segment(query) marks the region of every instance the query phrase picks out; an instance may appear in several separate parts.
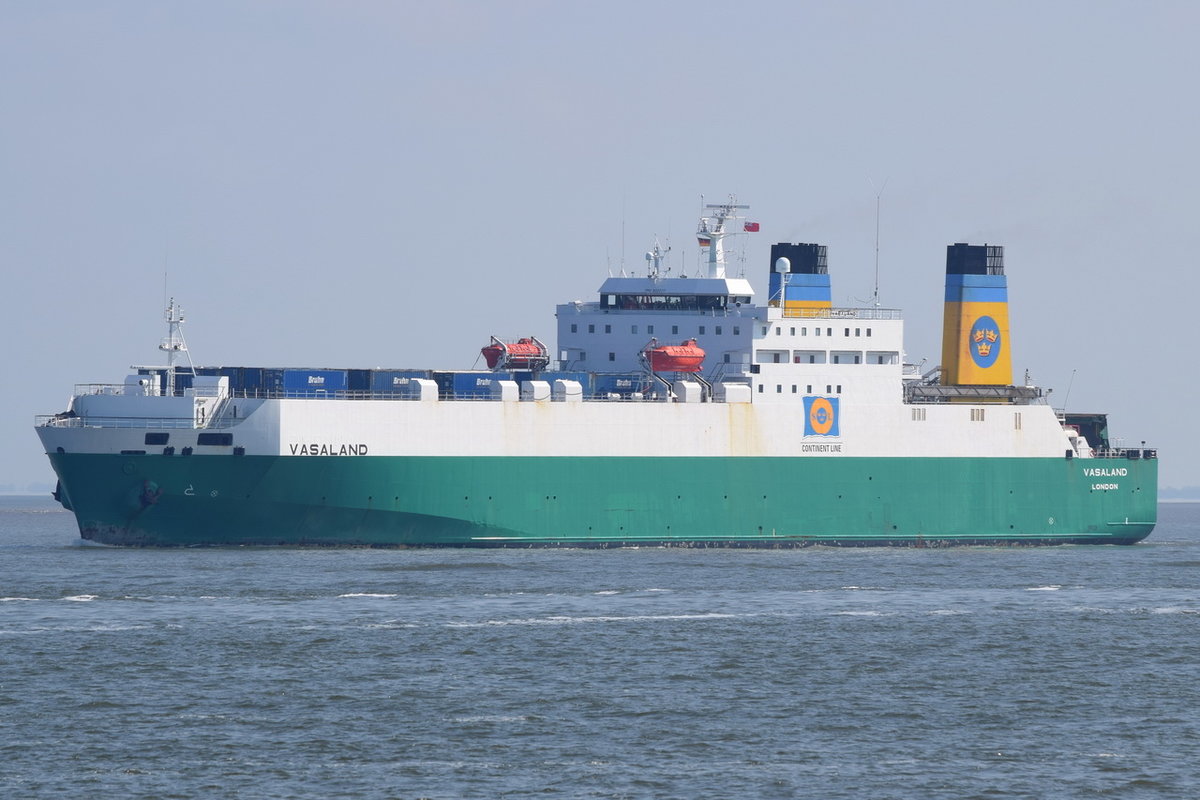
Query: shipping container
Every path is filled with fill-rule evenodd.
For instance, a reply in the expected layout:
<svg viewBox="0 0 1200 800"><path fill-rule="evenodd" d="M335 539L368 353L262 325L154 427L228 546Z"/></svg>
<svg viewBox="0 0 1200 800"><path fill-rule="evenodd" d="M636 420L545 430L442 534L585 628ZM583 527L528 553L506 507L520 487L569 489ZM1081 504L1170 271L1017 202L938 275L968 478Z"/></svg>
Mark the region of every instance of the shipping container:
<svg viewBox="0 0 1200 800"><path fill-rule="evenodd" d="M454 373L452 383L454 399L490 399L493 394L493 386L497 380L510 380L509 372L479 371Z"/></svg>
<svg viewBox="0 0 1200 800"><path fill-rule="evenodd" d="M428 370L412 370L376 369L371 372L371 379L370 390L373 395L380 396L398 395L407 397L412 390L412 381L419 379L428 379L430 374Z"/></svg>
<svg viewBox="0 0 1200 800"><path fill-rule="evenodd" d="M639 371L630 373L596 373L591 376L593 381L592 387L594 395L602 397L612 394L616 394L627 397L634 392L643 392L647 390L648 384L647 376Z"/></svg>
<svg viewBox="0 0 1200 800"><path fill-rule="evenodd" d="M353 395L363 396L371 391L371 375L372 371L368 369L349 369L347 388Z"/></svg>
<svg viewBox="0 0 1200 800"><path fill-rule="evenodd" d="M294 368L282 370L282 386L284 397L332 397L345 394L347 387L347 370L317 369Z"/></svg>

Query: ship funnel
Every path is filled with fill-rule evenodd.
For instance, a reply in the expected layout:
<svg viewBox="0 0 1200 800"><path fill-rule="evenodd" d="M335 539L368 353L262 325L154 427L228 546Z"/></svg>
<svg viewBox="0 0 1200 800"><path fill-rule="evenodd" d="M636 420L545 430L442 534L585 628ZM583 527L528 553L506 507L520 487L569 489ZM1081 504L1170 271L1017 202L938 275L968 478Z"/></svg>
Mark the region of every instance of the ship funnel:
<svg viewBox="0 0 1200 800"><path fill-rule="evenodd" d="M798 316L815 316L813 309L831 309L831 289L827 266L827 248L823 245L800 243L777 243L772 246L770 255L772 267L770 275L770 306L780 306Z"/></svg>
<svg viewBox="0 0 1200 800"><path fill-rule="evenodd" d="M958 244L948 245L947 251L941 381L943 385L1012 385L1012 375L1006 281L1002 246Z"/></svg>

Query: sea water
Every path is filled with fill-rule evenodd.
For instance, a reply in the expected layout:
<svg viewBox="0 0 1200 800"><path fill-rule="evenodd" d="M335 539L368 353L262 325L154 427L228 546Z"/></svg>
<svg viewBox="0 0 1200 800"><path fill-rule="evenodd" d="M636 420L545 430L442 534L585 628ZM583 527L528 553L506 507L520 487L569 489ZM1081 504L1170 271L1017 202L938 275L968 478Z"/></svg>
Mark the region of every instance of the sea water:
<svg viewBox="0 0 1200 800"><path fill-rule="evenodd" d="M1194 798L1200 795L1200 505L1162 505L1158 530L1139 546L912 549L691 550L658 548L615 550L116 549L82 543L70 516L45 499L0 499L0 798L700 798Z"/></svg>

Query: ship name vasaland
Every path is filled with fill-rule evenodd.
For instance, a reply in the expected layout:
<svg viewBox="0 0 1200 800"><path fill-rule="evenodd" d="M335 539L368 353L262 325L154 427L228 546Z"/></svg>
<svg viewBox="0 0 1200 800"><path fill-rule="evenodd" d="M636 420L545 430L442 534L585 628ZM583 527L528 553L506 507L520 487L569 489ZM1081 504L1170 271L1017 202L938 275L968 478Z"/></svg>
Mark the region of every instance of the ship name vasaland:
<svg viewBox="0 0 1200 800"><path fill-rule="evenodd" d="M289 443L291 455L308 456L339 456L368 455L368 446L364 443L352 444L320 443Z"/></svg>
<svg viewBox="0 0 1200 800"><path fill-rule="evenodd" d="M1085 476L1092 477L1122 477L1127 476L1128 472L1127 468L1085 468L1084 471Z"/></svg>

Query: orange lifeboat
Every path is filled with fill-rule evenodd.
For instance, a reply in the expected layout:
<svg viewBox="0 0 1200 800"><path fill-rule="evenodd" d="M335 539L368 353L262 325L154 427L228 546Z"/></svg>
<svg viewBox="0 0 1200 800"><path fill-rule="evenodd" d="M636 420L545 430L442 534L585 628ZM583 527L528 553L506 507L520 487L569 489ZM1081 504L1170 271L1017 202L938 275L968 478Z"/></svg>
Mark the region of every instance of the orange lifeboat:
<svg viewBox="0 0 1200 800"><path fill-rule="evenodd" d="M480 349L489 369L542 370L548 366L549 361L547 348L534 337L521 338L514 342L504 342L492 336L492 343Z"/></svg>
<svg viewBox="0 0 1200 800"><path fill-rule="evenodd" d="M706 352L698 346L695 339L690 339L679 345L658 345L656 340L652 340L642 354L648 362L652 371L657 372L689 372L696 373L702 371L702 363Z"/></svg>

